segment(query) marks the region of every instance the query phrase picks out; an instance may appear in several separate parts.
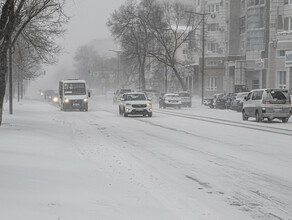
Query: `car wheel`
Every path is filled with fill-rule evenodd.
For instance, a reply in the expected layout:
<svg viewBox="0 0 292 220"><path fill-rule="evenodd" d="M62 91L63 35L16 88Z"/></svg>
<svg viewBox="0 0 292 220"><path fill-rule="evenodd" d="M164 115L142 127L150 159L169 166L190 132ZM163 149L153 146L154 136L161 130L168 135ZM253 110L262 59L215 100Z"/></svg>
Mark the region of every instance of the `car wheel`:
<svg viewBox="0 0 292 220"><path fill-rule="evenodd" d="M255 114L256 120L258 122L262 122L262 118L260 116L259 112L257 110Z"/></svg>
<svg viewBox="0 0 292 220"><path fill-rule="evenodd" d="M152 112L150 112L149 114L148 112L148 117L152 117Z"/></svg>
<svg viewBox="0 0 292 220"><path fill-rule="evenodd" d="M181 105L180 106L179 104L178 109L181 109Z"/></svg>
<svg viewBox="0 0 292 220"><path fill-rule="evenodd" d="M128 113L124 113L124 117L128 117Z"/></svg>
<svg viewBox="0 0 292 220"><path fill-rule="evenodd" d="M287 123L289 119L290 118L282 118L282 122L285 123Z"/></svg>
<svg viewBox="0 0 292 220"><path fill-rule="evenodd" d="M242 112L242 117L243 121L247 121L248 120L248 116L246 114L244 110Z"/></svg>
<svg viewBox="0 0 292 220"><path fill-rule="evenodd" d="M120 107L119 108L119 115L122 115L122 111Z"/></svg>
<svg viewBox="0 0 292 220"><path fill-rule="evenodd" d="M163 105L163 109L167 108L166 107L164 103Z"/></svg>

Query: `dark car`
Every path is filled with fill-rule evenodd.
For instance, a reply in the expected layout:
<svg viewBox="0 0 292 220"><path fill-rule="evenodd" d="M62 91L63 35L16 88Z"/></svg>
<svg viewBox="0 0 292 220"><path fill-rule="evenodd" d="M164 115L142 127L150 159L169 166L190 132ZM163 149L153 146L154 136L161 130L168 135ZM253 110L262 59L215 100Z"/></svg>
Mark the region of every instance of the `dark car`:
<svg viewBox="0 0 292 220"><path fill-rule="evenodd" d="M120 102L120 99L123 95L124 94L128 92L131 92L131 89L119 89L121 90L117 90L114 94L113 101L114 104L118 102L119 100Z"/></svg>
<svg viewBox="0 0 292 220"><path fill-rule="evenodd" d="M179 108L180 110L182 102L181 101L181 97L177 94L171 93L167 93L162 96L164 97L160 97L159 104L159 108L164 108L168 107Z"/></svg>
<svg viewBox="0 0 292 220"><path fill-rule="evenodd" d="M236 94L237 93L228 93L223 95L221 95L216 99L216 103L215 104L216 108L223 109L229 109L231 105L232 100L235 98Z"/></svg>
<svg viewBox="0 0 292 220"><path fill-rule="evenodd" d="M240 92L242 93L237 93L236 97L232 100L230 107L231 110L235 110L241 112L243 106L244 98L245 97L250 93L246 92Z"/></svg>
<svg viewBox="0 0 292 220"><path fill-rule="evenodd" d="M44 93L44 99L48 101L52 101L51 100L55 93L56 95L57 92L53 90L46 90Z"/></svg>
<svg viewBox="0 0 292 220"><path fill-rule="evenodd" d="M182 106L187 107L191 107L192 105L192 99L190 93L186 91L181 91L180 90L179 95L181 98L181 100Z"/></svg>
<svg viewBox="0 0 292 220"><path fill-rule="evenodd" d="M223 97L224 95L224 93L217 93L219 94L215 94L210 98L204 100L204 103L207 103L204 105L207 105L211 108L217 108L217 100ZM218 102L219 105L222 103L220 102L222 101Z"/></svg>

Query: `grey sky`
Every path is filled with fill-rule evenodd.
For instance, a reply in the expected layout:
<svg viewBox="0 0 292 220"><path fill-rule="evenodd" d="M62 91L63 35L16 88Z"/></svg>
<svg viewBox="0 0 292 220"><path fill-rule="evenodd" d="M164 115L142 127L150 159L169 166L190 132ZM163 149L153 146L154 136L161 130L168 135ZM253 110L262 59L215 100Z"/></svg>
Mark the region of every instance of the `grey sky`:
<svg viewBox="0 0 292 220"><path fill-rule="evenodd" d="M66 5L65 12L71 18L68 24L66 33L63 39L58 39L59 44L61 44L64 49L63 55L59 56L59 61L56 65L44 67L47 75L36 80L36 82L31 82L31 86L33 90L42 88L45 89L57 89L57 80L68 77L73 69L73 58L76 50L79 46L84 45L95 39L102 39L110 37L110 32L106 25L106 23L110 15L114 10L119 8L126 0L68 0Z"/></svg>

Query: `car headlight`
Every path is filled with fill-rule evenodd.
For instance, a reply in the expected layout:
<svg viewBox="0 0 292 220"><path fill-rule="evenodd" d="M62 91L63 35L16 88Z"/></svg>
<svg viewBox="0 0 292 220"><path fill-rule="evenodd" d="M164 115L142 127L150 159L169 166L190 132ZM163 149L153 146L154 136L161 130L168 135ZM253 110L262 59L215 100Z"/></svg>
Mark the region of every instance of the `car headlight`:
<svg viewBox="0 0 292 220"><path fill-rule="evenodd" d="M88 99L86 98L82 100L84 101L82 102L88 102Z"/></svg>
<svg viewBox="0 0 292 220"><path fill-rule="evenodd" d="M148 108L150 106L152 106L152 103L147 103Z"/></svg>
<svg viewBox="0 0 292 220"><path fill-rule="evenodd" d="M69 103L69 99L65 99L64 101L65 103Z"/></svg>
<svg viewBox="0 0 292 220"><path fill-rule="evenodd" d="M56 97L54 97L53 100L53 102L58 102L58 98Z"/></svg>

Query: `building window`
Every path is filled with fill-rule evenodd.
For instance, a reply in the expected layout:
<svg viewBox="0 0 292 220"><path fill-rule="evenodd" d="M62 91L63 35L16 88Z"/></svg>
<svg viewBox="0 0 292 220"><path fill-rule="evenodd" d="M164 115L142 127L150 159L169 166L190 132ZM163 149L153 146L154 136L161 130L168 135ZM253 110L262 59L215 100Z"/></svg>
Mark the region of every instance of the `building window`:
<svg viewBox="0 0 292 220"><path fill-rule="evenodd" d="M261 5L265 4L265 1L263 0L249 0L248 2L248 6L252 6Z"/></svg>
<svg viewBox="0 0 292 220"><path fill-rule="evenodd" d="M208 43L208 51L215 53L218 52L218 44L216 43Z"/></svg>
<svg viewBox="0 0 292 220"><path fill-rule="evenodd" d="M241 9L245 9L245 0L241 0Z"/></svg>
<svg viewBox="0 0 292 220"><path fill-rule="evenodd" d="M217 91L217 81L216 77L209 77L208 82L207 91Z"/></svg>
<svg viewBox="0 0 292 220"><path fill-rule="evenodd" d="M206 66L216 66L221 65L225 62L222 60L207 60L206 62Z"/></svg>
<svg viewBox="0 0 292 220"><path fill-rule="evenodd" d="M259 7L255 8L252 8L248 9L247 14L247 29L262 28L264 28L265 20L265 8L263 7Z"/></svg>
<svg viewBox="0 0 292 220"><path fill-rule="evenodd" d="M208 11L211 13L220 11L219 10L219 8L220 4L212 4L208 5Z"/></svg>
<svg viewBox="0 0 292 220"><path fill-rule="evenodd" d="M279 88L283 89L287 88L286 81L286 71L277 71L277 88Z"/></svg>
<svg viewBox="0 0 292 220"><path fill-rule="evenodd" d="M259 80L252 80L252 89L259 89Z"/></svg>
<svg viewBox="0 0 292 220"><path fill-rule="evenodd" d="M292 4L292 0L285 0L284 3L285 4Z"/></svg>
<svg viewBox="0 0 292 220"><path fill-rule="evenodd" d="M287 31L292 31L292 17L288 17L284 18L284 30Z"/></svg>
<svg viewBox="0 0 292 220"><path fill-rule="evenodd" d="M211 23L213 24L208 24L208 31L218 31L219 27L219 24L217 23Z"/></svg>
<svg viewBox="0 0 292 220"><path fill-rule="evenodd" d="M249 31L251 32L247 32L246 49L248 51L257 51L264 50L265 46L264 41L264 31Z"/></svg>
<svg viewBox="0 0 292 220"><path fill-rule="evenodd" d="M285 54L286 50L277 50L277 57L285 57Z"/></svg>
<svg viewBox="0 0 292 220"><path fill-rule="evenodd" d="M241 17L240 20L240 34L245 33L245 27L246 23L245 25L246 21L246 17Z"/></svg>

